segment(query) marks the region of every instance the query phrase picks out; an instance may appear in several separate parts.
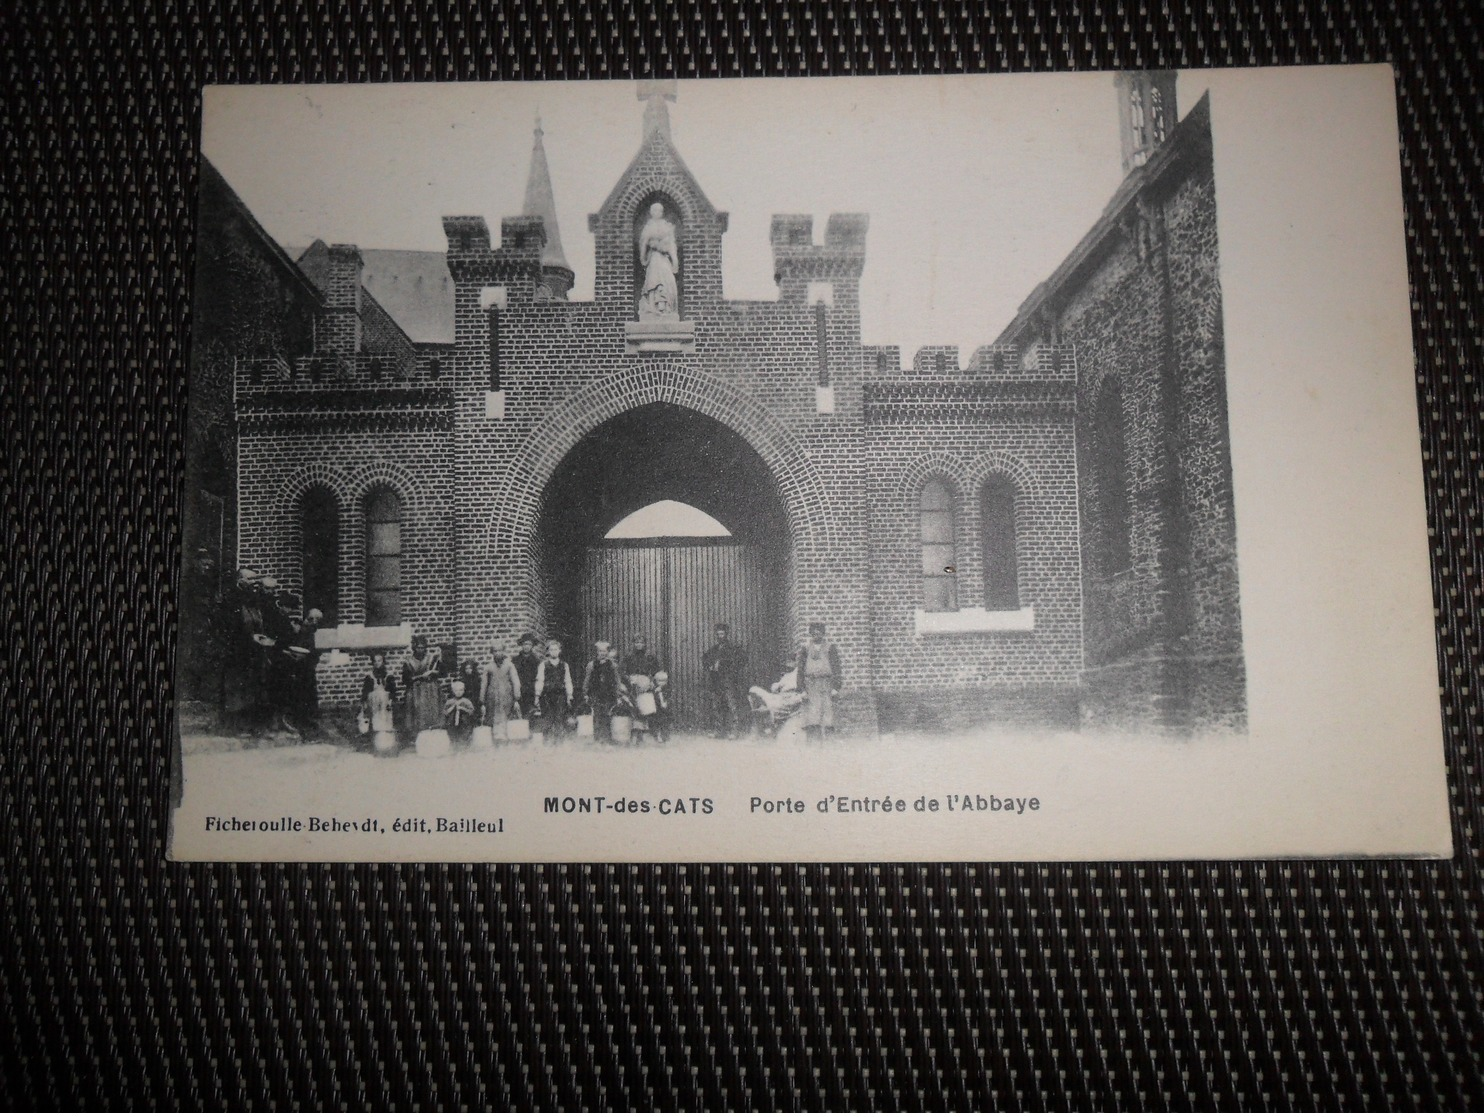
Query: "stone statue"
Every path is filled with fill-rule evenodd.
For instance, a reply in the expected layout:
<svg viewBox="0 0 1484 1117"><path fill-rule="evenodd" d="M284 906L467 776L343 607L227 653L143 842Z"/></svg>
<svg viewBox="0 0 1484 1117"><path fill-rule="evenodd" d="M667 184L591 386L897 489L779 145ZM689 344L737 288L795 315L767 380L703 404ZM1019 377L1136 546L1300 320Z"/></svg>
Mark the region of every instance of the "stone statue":
<svg viewBox="0 0 1484 1117"><path fill-rule="evenodd" d="M639 320L679 320L677 275L680 271L675 226L665 216L664 206L656 201L650 206L649 217L638 236L638 249L644 276L638 304Z"/></svg>

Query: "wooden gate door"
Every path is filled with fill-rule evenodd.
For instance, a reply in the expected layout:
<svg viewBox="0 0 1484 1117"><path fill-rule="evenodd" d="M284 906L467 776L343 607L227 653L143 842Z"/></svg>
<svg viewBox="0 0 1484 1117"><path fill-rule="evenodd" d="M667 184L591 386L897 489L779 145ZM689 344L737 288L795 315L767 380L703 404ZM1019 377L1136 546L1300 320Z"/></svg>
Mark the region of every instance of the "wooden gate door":
<svg viewBox="0 0 1484 1117"><path fill-rule="evenodd" d="M713 641L714 624L724 621L748 656L747 683L771 683L781 674L785 605L778 562L764 548L724 539L646 540L610 540L587 551L583 584L584 649L571 660L585 663L597 638L611 641L626 655L641 634L670 675L675 725L693 729L705 724L706 700L700 658Z"/></svg>

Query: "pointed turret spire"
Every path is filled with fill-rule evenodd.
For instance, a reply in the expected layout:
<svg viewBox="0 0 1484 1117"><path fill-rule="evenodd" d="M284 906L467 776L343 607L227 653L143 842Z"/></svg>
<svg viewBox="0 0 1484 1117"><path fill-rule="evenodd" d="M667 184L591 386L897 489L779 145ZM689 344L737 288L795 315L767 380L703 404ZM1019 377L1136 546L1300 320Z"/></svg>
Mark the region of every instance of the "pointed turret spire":
<svg viewBox="0 0 1484 1117"><path fill-rule="evenodd" d="M523 210L524 216L537 216L542 217L547 239L542 258L543 283L552 298L565 299L573 283L574 274L566 260L562 246L549 170L543 142L544 131L538 114L535 124L532 154Z"/></svg>

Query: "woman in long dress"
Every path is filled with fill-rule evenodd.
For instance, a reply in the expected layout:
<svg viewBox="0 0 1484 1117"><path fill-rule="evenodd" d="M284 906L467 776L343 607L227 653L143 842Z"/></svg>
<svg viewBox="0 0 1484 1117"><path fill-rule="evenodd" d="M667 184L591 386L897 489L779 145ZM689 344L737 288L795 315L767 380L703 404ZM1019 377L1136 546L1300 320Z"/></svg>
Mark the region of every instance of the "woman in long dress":
<svg viewBox="0 0 1484 1117"><path fill-rule="evenodd" d="M439 648L429 647L425 636L413 636L410 655L402 661L403 682L407 693L406 711L408 733L414 737L422 730L443 728L443 705L438 678L441 656Z"/></svg>
<svg viewBox="0 0 1484 1117"><path fill-rule="evenodd" d="M518 701L522 696L520 679L511 655L501 653L492 645L490 649L492 661L483 668L480 692L485 724L490 727L493 737L498 740L508 739L508 722Z"/></svg>

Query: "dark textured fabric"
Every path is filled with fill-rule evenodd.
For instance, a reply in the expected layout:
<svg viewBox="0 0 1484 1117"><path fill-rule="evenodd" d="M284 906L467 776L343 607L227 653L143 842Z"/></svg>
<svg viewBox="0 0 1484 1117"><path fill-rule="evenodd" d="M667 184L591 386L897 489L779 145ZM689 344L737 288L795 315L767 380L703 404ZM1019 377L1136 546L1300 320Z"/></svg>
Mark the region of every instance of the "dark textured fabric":
<svg viewBox="0 0 1484 1117"><path fill-rule="evenodd" d="M683 21L652 0L613 13L557 1L503 17L490 6L222 2L198 6L96 2L91 5L8 4L0 30L7 82L3 117L5 561L0 903L0 1101L33 1106L1044 1107L1484 1107L1484 923L1479 683L1481 614L1480 399L1481 242L1480 27L1473 5L1268 1L1237 17L1191 0L1129 6L1025 0L983 17L966 4L859 1L822 17L781 2L749 15L717 0ZM1398 66L1409 246L1456 859L1449 862L754 867L188 866L164 862L198 106L203 83L972 71L1382 61Z"/></svg>

